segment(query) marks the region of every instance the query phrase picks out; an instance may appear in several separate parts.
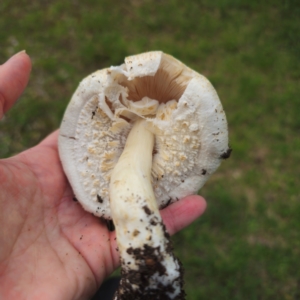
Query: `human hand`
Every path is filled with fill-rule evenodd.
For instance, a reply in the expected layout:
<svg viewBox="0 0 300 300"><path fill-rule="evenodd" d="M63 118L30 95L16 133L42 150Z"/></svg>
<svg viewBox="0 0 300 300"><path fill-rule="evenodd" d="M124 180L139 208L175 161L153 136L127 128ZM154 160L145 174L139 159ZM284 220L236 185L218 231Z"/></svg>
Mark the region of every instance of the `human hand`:
<svg viewBox="0 0 300 300"><path fill-rule="evenodd" d="M60 162L57 149L57 140L58 132L54 132L38 145L11 158L0 160L0 299L87 299L93 295L106 277L110 275L119 265L119 260L115 238L115 233L108 230L105 222L84 211L78 202L73 201L73 193L63 172ZM24 53L19 53L4 64L0 66L0 118L14 103L22 93L28 82L31 66L30 57ZM161 211L163 219L170 234L173 234L188 225L204 212L206 204L204 199L194 195L183 199Z"/></svg>

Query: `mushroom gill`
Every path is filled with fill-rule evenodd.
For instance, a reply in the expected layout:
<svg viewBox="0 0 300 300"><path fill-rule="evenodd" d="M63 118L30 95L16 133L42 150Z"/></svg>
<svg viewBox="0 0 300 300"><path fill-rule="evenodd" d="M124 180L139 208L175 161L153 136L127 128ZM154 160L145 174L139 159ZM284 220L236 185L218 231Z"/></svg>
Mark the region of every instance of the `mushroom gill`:
<svg viewBox="0 0 300 300"><path fill-rule="evenodd" d="M176 61L168 55L164 55L161 59L161 61L156 73L152 76L135 77L132 79L128 79L128 77L121 74L117 79L119 84L123 86L128 88L128 98L132 101L138 101L145 97L145 96L159 101L159 103L166 103L167 101L174 100L178 101L182 95L192 77L190 73L194 72L180 62ZM143 67L141 63L139 67ZM193 72L188 72L188 70L192 71Z"/></svg>

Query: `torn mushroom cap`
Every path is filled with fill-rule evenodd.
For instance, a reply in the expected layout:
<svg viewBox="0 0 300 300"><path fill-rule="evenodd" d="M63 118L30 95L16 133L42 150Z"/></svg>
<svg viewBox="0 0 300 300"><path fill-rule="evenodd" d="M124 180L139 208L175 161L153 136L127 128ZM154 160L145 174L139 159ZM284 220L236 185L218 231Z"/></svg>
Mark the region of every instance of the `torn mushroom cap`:
<svg viewBox="0 0 300 300"><path fill-rule="evenodd" d="M97 71L84 79L75 92L67 108L60 128L59 149L62 164L76 196L86 210L100 217L111 219L109 203L109 185L111 173L122 152L133 121L143 117L147 122L147 127L155 136L155 145L153 150L152 183L154 193L160 209L180 198L197 192L220 164L221 160L229 156L227 123L225 114L217 94L213 87L207 79L189 68L174 58L159 51L155 51L127 57L123 65Z"/></svg>

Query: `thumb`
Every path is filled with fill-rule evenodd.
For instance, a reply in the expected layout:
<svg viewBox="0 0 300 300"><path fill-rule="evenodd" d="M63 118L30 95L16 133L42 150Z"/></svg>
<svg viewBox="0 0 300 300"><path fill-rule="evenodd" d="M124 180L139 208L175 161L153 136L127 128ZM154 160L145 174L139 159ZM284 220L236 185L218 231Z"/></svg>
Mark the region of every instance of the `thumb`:
<svg viewBox="0 0 300 300"><path fill-rule="evenodd" d="M6 62L2 65L0 65L0 119L2 118L4 113L9 110L20 96L24 90L27 85L29 79L31 68L31 61L29 57L25 52L26 51L21 51L13 56Z"/></svg>

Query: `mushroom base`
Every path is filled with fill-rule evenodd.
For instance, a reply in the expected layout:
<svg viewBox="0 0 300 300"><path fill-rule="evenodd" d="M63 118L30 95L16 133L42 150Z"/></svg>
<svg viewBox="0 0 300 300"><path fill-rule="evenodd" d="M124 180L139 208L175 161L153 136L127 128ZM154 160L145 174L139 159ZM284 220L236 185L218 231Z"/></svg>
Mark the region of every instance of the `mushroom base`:
<svg viewBox="0 0 300 300"><path fill-rule="evenodd" d="M137 262L138 268L135 270L127 268L123 265L121 273L122 277L120 285L114 297L114 300L130 300L134 299L139 300L151 300L156 299L167 300L171 299L178 300L184 300L186 295L183 289L183 270L182 265L179 260L174 257L172 253L172 248L169 235L167 233L163 224L161 224L167 237L167 249L169 250L169 254L178 264L179 268L178 272L179 276L176 280L176 285L180 287L180 293L173 297L175 291L174 286L174 282L171 282L166 285L159 281L153 282L153 278L157 273L157 277L162 276L167 276L167 270L161 262L164 258L164 254L161 254L159 247L152 247L146 244L141 248L129 248L127 252L133 256Z"/></svg>
<svg viewBox="0 0 300 300"><path fill-rule="evenodd" d="M124 150L111 175L110 190L110 198L112 217L115 225L117 241L121 260L122 276L120 287L115 296L115 300L134 299L185 299L185 294L183 290L182 269L181 264L173 254L169 235L162 221L152 187L151 178L152 154L154 142L154 136L146 127L146 122L138 119L133 126L128 136Z"/></svg>

